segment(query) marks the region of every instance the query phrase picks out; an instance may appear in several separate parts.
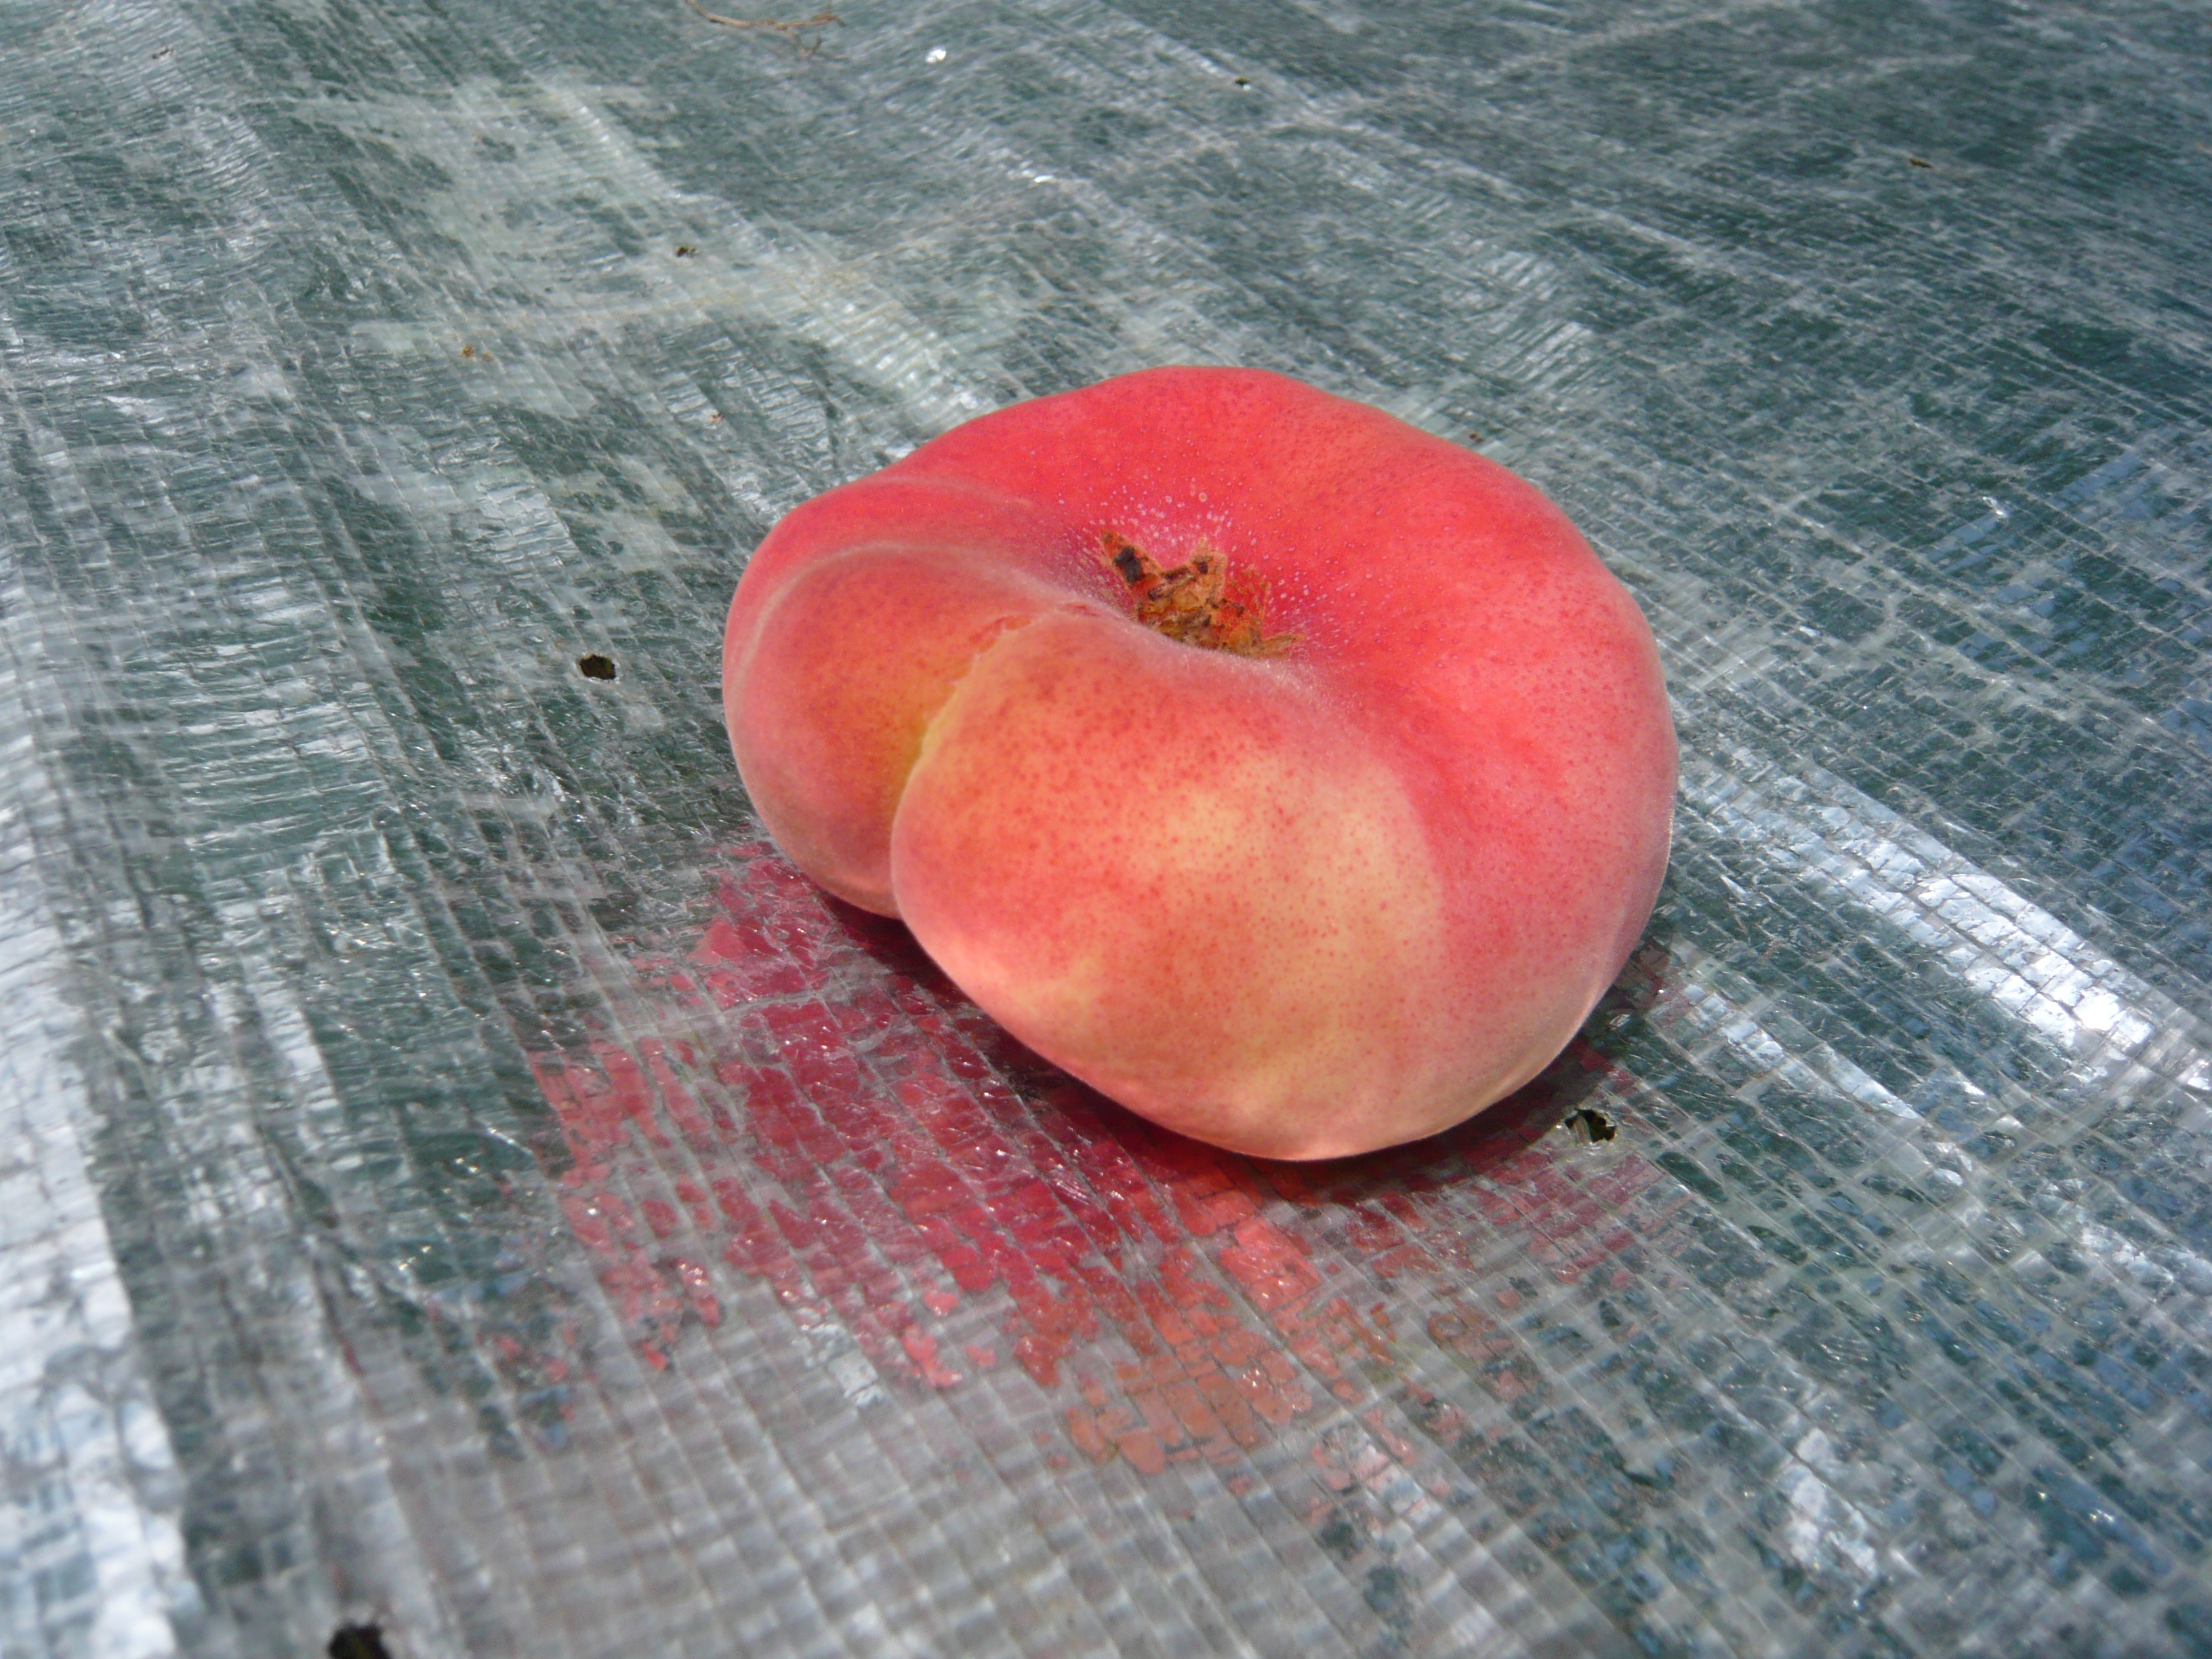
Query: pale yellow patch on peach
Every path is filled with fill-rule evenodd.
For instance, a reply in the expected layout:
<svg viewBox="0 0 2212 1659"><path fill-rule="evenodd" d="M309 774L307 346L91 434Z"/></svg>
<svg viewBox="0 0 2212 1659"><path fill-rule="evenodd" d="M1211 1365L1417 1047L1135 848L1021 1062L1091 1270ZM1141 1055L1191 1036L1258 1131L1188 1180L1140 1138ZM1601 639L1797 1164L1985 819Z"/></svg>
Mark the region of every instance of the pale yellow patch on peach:
<svg viewBox="0 0 2212 1659"><path fill-rule="evenodd" d="M1158 1123L1237 1151L1309 1158L1408 1138L1391 1130L1409 1115L1440 1124L1467 1115L1484 1079L1435 1058L1467 1053L1437 1030L1463 1017L1436 999L1448 985L1442 896L1418 818L1399 781L1291 668L1194 651L1115 617L1042 617L980 656L931 724L892 827L891 881L901 914L926 950L987 1012L1046 1057Z"/></svg>
<svg viewBox="0 0 2212 1659"><path fill-rule="evenodd" d="M815 880L842 898L885 915L897 915L888 878L888 842L892 817L927 724L976 654L1057 598L1020 573L939 551L889 546L855 549L804 568L770 602L735 661L726 667L726 707L734 752L750 797L776 842Z"/></svg>

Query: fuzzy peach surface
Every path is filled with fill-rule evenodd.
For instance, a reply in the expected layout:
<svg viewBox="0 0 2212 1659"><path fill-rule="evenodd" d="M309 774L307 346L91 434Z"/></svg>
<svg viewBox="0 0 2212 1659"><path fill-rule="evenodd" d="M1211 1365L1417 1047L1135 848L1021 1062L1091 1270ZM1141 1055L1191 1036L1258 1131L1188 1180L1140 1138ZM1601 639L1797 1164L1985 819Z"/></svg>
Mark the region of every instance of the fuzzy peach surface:
<svg viewBox="0 0 2212 1659"><path fill-rule="evenodd" d="M1677 754L1656 647L1634 601L1543 495L1495 464L1368 407L1261 372L1177 367L1131 374L983 416L788 514L757 551L738 586L725 635L724 695L734 753L749 795L778 846L831 893L904 921L949 976L1022 1042L1126 1106L1170 1128L1238 1152L1291 1159L1344 1155L1422 1137L1459 1121L1528 1081L1559 1051L1621 967L1650 914L1666 864ZM1177 642L1139 623L1098 552L1110 532L1172 565L1204 544L1267 586L1267 628L1297 636L1279 655L1241 656Z"/></svg>

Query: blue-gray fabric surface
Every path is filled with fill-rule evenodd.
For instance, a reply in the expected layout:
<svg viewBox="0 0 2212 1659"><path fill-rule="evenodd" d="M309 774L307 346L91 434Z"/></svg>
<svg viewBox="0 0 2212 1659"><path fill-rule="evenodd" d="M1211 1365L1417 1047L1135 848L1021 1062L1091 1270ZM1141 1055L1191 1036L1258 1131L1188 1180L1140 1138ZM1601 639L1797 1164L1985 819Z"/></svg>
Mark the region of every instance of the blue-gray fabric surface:
<svg viewBox="0 0 2212 1659"><path fill-rule="evenodd" d="M392 1655L2212 1655L2212 19L2194 4L1905 0L1364 4L1364 0L866 1L797 31L724 27L676 0L0 0L0 1650L13 1658L303 1655L372 1623ZM1430 1155L1299 1177L1174 1147L1002 1048L895 939L778 883L729 763L716 694L720 617L745 556L783 510L1000 404L1168 361L1279 368L1480 447L1552 493L1647 606L1668 664L1686 753L1673 872L1632 975L1534 1102ZM1013 1185L975 1177L912 1080L936 1063ZM817 1128L855 1100L893 1126L901 1167Z"/></svg>

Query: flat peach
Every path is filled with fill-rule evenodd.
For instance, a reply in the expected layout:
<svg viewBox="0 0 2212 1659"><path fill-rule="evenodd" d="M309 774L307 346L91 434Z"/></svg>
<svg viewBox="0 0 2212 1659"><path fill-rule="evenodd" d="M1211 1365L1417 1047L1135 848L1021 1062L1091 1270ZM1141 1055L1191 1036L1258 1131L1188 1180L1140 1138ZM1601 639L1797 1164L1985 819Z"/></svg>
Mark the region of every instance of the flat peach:
<svg viewBox="0 0 2212 1659"><path fill-rule="evenodd" d="M1650 911L1666 861L1676 754L1655 645L1636 605L1555 507L1501 467L1370 409L1255 371L1176 368L1130 375L982 417L787 516L755 555L732 605L724 690L739 772L770 834L805 871L847 900L902 919L953 980L1021 1041L1114 1098L1169 1127L1238 1151L1282 1158L1334 1157L1419 1137L1455 1123L1527 1081L1561 1048L1622 965Z"/></svg>

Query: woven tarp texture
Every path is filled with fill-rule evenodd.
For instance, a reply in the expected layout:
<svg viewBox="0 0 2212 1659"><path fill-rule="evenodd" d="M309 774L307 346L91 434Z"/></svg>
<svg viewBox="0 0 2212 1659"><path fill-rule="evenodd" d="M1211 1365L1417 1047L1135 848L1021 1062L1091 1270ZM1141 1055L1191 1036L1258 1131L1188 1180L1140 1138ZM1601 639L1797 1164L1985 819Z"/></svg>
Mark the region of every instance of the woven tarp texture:
<svg viewBox="0 0 2212 1659"><path fill-rule="evenodd" d="M2212 13L2163 0L866 0L748 28L662 0L0 0L0 1652L9 1659L1254 1656L2203 1658L2212 1632ZM1547 490L1644 604L1666 659L1685 754L1671 872L1646 940L1573 1047L1530 1090L1438 1141L1340 1164L1259 1164L1157 1133L1011 1044L891 925L826 901L766 842L730 762L717 690L722 616L746 556L784 511L1005 403L1169 362L1280 369L1484 451Z"/></svg>

